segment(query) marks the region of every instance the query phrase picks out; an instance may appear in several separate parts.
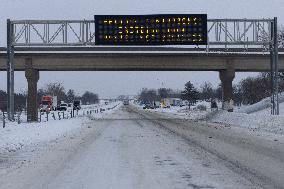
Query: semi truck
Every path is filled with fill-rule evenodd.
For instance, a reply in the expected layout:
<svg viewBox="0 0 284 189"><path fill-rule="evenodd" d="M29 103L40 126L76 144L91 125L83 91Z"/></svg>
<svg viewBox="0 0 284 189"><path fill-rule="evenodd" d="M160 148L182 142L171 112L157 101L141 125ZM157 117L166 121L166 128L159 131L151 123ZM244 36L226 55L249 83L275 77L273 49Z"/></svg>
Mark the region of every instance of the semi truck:
<svg viewBox="0 0 284 189"><path fill-rule="evenodd" d="M55 111L56 111L57 107L57 96L42 96L41 104L40 109L40 111L44 112Z"/></svg>

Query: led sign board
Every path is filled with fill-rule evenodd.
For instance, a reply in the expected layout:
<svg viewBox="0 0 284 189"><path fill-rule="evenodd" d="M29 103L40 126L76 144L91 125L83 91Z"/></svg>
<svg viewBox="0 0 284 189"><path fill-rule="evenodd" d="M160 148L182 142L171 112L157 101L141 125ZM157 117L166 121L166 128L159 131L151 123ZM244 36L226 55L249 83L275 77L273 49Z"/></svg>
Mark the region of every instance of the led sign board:
<svg viewBox="0 0 284 189"><path fill-rule="evenodd" d="M98 45L170 45L207 45L207 15L203 14L168 14L166 15L95 15L95 44Z"/></svg>

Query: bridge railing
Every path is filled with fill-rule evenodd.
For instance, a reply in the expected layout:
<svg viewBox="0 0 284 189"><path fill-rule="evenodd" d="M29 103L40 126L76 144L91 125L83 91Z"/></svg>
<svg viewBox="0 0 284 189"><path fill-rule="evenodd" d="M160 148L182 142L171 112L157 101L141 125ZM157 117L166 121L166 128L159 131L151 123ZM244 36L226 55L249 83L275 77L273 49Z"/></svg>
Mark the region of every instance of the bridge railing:
<svg viewBox="0 0 284 189"><path fill-rule="evenodd" d="M224 45L225 47L230 46L235 46L237 47L242 46L247 47L256 46L266 48L272 43L272 36L271 38L273 32L272 28L273 26L274 20L270 19L209 19L208 22L208 45Z"/></svg>
<svg viewBox="0 0 284 189"><path fill-rule="evenodd" d="M27 21L11 21L12 35L12 45L17 46L81 46L94 45L95 31L95 26L94 21L82 20L29 20Z"/></svg>

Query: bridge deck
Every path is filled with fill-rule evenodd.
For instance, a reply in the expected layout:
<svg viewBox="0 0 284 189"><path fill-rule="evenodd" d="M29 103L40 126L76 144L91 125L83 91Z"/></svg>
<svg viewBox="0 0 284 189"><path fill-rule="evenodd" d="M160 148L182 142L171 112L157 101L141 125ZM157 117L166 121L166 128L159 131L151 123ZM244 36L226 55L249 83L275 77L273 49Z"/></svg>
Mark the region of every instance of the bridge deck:
<svg viewBox="0 0 284 189"><path fill-rule="evenodd" d="M142 71L201 71L217 71L225 69L229 67L234 67L236 71L270 71L270 59L269 52L266 52L261 49L248 49L245 51L242 49L229 49L225 52L220 49L210 49L210 53L203 48L189 48L157 47L57 47L53 48L47 47L17 47L15 50L15 69L20 71L25 70L25 60L32 60L33 67L41 71L88 71L95 70L118 71L129 71L133 70ZM6 70L6 48L0 48L0 70ZM284 71L284 49L279 49L279 67L280 71Z"/></svg>

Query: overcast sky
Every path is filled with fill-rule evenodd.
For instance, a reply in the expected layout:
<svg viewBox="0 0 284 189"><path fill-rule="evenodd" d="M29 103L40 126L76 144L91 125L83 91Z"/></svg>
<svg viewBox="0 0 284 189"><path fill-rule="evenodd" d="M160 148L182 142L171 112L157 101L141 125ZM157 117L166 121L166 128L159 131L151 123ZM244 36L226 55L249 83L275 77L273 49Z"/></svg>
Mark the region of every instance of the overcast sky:
<svg viewBox="0 0 284 189"><path fill-rule="evenodd" d="M93 19L94 14L166 14L170 13L175 14L192 14L197 13L208 14L208 18L272 18L277 15L280 24L284 25L284 0L0 0L0 46L5 46L6 42L6 18L15 19ZM165 87L169 87L175 89L182 89L186 81L191 81L198 86L205 81L210 81L215 87L219 82L218 72L40 72L39 88L50 82L59 82L63 83L66 89L73 88L80 94L87 90L98 93L102 97L107 97L122 94L137 94L142 87L154 88ZM26 79L23 72L15 72L15 88L17 92L25 91L27 87ZM0 90L6 90L6 72L0 72ZM237 73L235 81L236 82L249 75L256 75L251 73Z"/></svg>

